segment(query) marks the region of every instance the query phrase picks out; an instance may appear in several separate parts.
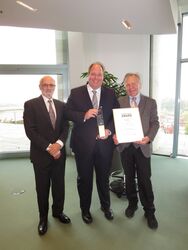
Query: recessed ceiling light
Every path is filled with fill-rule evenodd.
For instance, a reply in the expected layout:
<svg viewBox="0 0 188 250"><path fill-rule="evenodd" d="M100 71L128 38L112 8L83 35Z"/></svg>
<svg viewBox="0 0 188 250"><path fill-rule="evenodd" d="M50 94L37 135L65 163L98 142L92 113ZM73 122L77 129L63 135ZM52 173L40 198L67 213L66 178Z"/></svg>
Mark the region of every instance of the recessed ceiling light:
<svg viewBox="0 0 188 250"><path fill-rule="evenodd" d="M28 5L21 1L16 1L16 3L34 12L35 12L39 9L34 9L34 8Z"/></svg>
<svg viewBox="0 0 188 250"><path fill-rule="evenodd" d="M125 28L130 30L132 27L130 23L126 20L123 20L122 23L123 24Z"/></svg>

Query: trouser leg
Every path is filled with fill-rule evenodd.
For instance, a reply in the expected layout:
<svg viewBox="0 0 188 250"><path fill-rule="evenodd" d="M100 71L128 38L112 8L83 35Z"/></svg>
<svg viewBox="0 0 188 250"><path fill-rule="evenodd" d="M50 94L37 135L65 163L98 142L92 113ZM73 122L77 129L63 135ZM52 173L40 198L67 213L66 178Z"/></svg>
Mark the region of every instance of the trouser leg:
<svg viewBox="0 0 188 250"><path fill-rule="evenodd" d="M125 174L125 178L126 184L125 182L126 188L126 193L128 201L131 206L137 206L138 201L136 183L135 179L136 175L136 171L135 158L134 152L135 150L132 145L129 147L124 149L124 150L121 154L121 159Z"/></svg>
<svg viewBox="0 0 188 250"><path fill-rule="evenodd" d="M39 213L40 218L47 218L48 214L49 204L48 198L49 199L50 180L50 166L44 166L46 167L35 165L34 164L34 168L36 187L37 197Z"/></svg>
<svg viewBox="0 0 188 250"><path fill-rule="evenodd" d="M109 177L112 160L112 152L108 154L103 152L101 149L102 148L96 148L95 154L94 161L96 176L96 181L97 189L101 205L104 209L109 209L110 207L110 200L109 181Z"/></svg>
<svg viewBox="0 0 188 250"><path fill-rule="evenodd" d="M64 207L65 189L65 183L64 179L65 173L65 159L62 159L55 161L52 170L51 178L52 194L53 201L52 208L52 213L55 215L62 213Z"/></svg>
<svg viewBox="0 0 188 250"><path fill-rule="evenodd" d="M91 156L89 155L83 155L83 156L79 154L80 155L75 154L75 158L77 167L77 174L78 172L77 179L77 187L80 200L80 207L82 211L87 212L90 210L92 194L93 184L93 161Z"/></svg>
<svg viewBox="0 0 188 250"><path fill-rule="evenodd" d="M151 161L150 157L148 158L145 157L140 149L137 149L137 156L136 161L137 169L138 187L140 200L145 212L149 212L154 213L155 211L154 201L154 197L151 179Z"/></svg>

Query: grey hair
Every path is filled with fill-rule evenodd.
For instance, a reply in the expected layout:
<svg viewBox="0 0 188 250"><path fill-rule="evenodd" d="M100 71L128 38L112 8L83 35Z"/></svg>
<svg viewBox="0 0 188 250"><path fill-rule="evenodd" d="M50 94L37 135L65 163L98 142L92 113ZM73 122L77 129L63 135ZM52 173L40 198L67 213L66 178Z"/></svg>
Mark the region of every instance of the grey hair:
<svg viewBox="0 0 188 250"><path fill-rule="evenodd" d="M53 79L54 78L48 75L47 75L45 76L44 76L40 79L39 84L40 87L43 83L43 82L46 78L50 78L53 82L55 85L55 80Z"/></svg>
<svg viewBox="0 0 188 250"><path fill-rule="evenodd" d="M125 74L123 81L125 83L127 81L128 77L134 76L135 77L141 82L141 78L139 74L140 73L132 73L128 72L130 73Z"/></svg>

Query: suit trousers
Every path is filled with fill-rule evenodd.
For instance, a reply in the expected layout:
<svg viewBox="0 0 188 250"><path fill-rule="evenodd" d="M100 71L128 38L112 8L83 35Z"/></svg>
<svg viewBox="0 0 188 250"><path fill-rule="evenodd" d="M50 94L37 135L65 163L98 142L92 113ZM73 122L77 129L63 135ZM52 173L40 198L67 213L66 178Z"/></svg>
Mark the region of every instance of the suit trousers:
<svg viewBox="0 0 188 250"><path fill-rule="evenodd" d="M85 154L75 154L75 158L77 167L78 176L77 177L77 185L80 201L80 207L83 212L89 212L90 208L92 196L93 185L93 181L94 169L96 176L96 184L100 202L101 206L105 209L110 209L110 202L109 181L109 177L112 159L112 152L113 148L105 151L105 148L100 147L100 142L96 142L95 147L92 153L85 152Z"/></svg>
<svg viewBox="0 0 188 250"><path fill-rule="evenodd" d="M33 164L34 168L36 187L38 205L40 218L47 218L48 214L49 204L49 194L50 188L51 186L52 200L53 198L52 211L53 215L58 215L63 211L64 203L65 189L64 185L65 165L65 157L60 157L60 159L56 160L52 160L50 164L46 166L39 165Z"/></svg>
<svg viewBox="0 0 188 250"><path fill-rule="evenodd" d="M151 177L151 159L144 156L140 148L141 147L135 148L134 144L131 143L129 147L125 148L121 154L121 159L123 167L125 172L126 180L126 191L128 200L130 205L132 206L136 206L138 202L136 183L136 179L137 177L138 191L139 195L141 204L142 204L143 208L146 213L153 213L155 212L154 201L154 196L152 188Z"/></svg>

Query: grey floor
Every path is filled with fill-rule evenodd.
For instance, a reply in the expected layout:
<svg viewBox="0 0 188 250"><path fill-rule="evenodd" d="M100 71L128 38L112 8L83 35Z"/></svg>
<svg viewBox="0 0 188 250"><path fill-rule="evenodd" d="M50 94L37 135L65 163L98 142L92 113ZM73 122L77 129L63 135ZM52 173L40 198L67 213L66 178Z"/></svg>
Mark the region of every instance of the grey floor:
<svg viewBox="0 0 188 250"><path fill-rule="evenodd" d="M155 196L155 202L157 210L156 215L159 222L159 227L157 231L153 231L147 227L146 221L143 215L143 211L140 204L134 218L129 219L124 216L124 212L127 202L125 198L118 198L115 194L111 193L112 206L115 216L114 221L107 221L101 213L95 183L93 196L91 212L95 221L90 225L83 224L80 214L79 203L76 186L76 172L74 158L69 157L67 161L66 176L66 190L65 213L71 217L72 223L69 225L64 225L53 218L49 212L49 229L46 235L42 237L38 236L37 230L38 218L33 170L29 159L0 160L0 250L57 250L61 249L70 250L76 249L83 250L100 250L104 249L113 250L172 250L184 250L188 249L188 163L187 159L173 159L165 157L152 156L152 178Z"/></svg>

